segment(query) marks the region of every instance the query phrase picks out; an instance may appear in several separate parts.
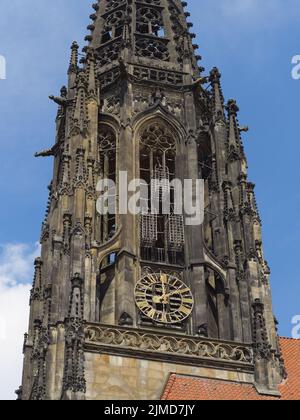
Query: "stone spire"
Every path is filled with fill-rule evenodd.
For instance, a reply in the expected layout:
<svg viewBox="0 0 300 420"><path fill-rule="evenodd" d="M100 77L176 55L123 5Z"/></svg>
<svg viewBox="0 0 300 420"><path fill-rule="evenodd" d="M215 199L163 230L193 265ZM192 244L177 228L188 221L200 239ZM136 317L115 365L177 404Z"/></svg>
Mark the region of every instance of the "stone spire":
<svg viewBox="0 0 300 420"><path fill-rule="evenodd" d="M72 90L74 87L78 70L78 52L79 48L78 43L74 41L72 44L71 49L71 55L69 69L68 68L69 81L68 86L70 90L71 95L72 94Z"/></svg>
<svg viewBox="0 0 300 420"><path fill-rule="evenodd" d="M224 106L224 98L221 85L221 74L217 68L213 68L210 73L210 77L209 79L212 86L213 98L213 108L214 116L216 121L225 119Z"/></svg>
<svg viewBox="0 0 300 420"><path fill-rule="evenodd" d="M198 61L202 58L194 52L199 48L193 41L194 36L189 30L193 25L186 20L189 14L184 12L187 3L176 0L156 0L150 4L132 0L116 0L93 3L94 13L90 16L92 23L87 27L90 32L85 38L89 46L97 51L97 56L102 68L121 58L131 62L142 58L172 63L197 76L203 69L198 66ZM125 49L129 52L124 56ZM83 47L85 53L88 47Z"/></svg>
<svg viewBox="0 0 300 420"><path fill-rule="evenodd" d="M237 115L239 111L239 107L237 105L235 100L230 99L227 104L226 109L228 113L229 124L228 145L228 157L229 161L234 161L240 159L242 156L242 149L241 140L238 121L237 119Z"/></svg>

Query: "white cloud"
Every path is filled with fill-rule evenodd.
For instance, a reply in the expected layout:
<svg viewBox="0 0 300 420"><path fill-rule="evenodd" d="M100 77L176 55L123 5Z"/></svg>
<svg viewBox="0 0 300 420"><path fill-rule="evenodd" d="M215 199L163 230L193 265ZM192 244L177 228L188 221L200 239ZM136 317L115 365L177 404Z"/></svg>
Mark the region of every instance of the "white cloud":
<svg viewBox="0 0 300 420"><path fill-rule="evenodd" d="M0 400L11 399L15 399L14 391L18 388L21 383L22 365L22 351L23 337L28 328L29 310L29 292L31 287L33 270L33 262L40 252L39 245L32 246L24 244L8 244L6 245L0 245Z"/></svg>

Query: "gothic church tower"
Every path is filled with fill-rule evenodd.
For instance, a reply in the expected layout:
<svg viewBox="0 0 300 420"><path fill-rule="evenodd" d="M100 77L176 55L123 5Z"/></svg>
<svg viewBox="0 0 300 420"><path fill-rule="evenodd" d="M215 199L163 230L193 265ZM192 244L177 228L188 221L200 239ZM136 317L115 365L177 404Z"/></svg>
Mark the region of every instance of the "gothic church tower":
<svg viewBox="0 0 300 420"><path fill-rule="evenodd" d="M23 383L20 398L27 400L159 399L170 373L181 373L255 384L260 393L276 395L284 373L272 308L268 266L263 257L260 219L254 195L254 185L247 179L247 164L241 138L242 129L237 118L239 109L234 99L225 104L218 69L213 68L208 76L204 76L190 30L192 24L187 21L186 3L178 0L102 0L94 4L83 56L79 64L78 44L72 44L67 87L62 87L60 97L50 97L58 106L55 146L37 156L54 156L54 166L46 217L42 227L41 256L35 263L35 275L30 300L31 307L29 329L25 339ZM205 183L205 217L202 226L188 226L184 217L174 213L135 215L123 212L101 215L97 210L97 184L107 177L120 186L122 170L127 172L128 180L143 179L147 185L162 179L203 179ZM110 199L119 201L118 193ZM166 192L162 189L161 203Z"/></svg>

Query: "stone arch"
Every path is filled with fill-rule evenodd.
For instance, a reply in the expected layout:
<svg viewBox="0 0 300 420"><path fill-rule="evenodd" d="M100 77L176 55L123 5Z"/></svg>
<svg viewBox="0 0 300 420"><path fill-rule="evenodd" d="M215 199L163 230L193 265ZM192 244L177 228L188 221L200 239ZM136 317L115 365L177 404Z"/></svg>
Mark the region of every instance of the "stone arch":
<svg viewBox="0 0 300 420"><path fill-rule="evenodd" d="M119 150L117 133L114 125L109 122L101 122L99 124L97 144L98 146L97 158L98 176L97 183L102 180L109 180L117 186L118 180L118 170ZM105 244L114 237L117 231L117 222L116 211L108 214L101 214L97 213L97 224L96 229L98 229L97 236L98 240L101 244ZM115 204L115 210L117 206L117 201L116 190L110 189L108 192L111 202Z"/></svg>
<svg viewBox="0 0 300 420"><path fill-rule="evenodd" d="M213 153L211 139L209 133L204 131L199 133L197 140L198 163L199 171L199 176L205 180L209 180L212 174L213 166Z"/></svg>
<svg viewBox="0 0 300 420"><path fill-rule="evenodd" d="M224 278L218 272L207 265L205 270L206 274L205 284L206 288L207 306L207 336L219 339L231 339L230 322L230 310L228 290L224 281Z"/></svg>
<svg viewBox="0 0 300 420"><path fill-rule="evenodd" d="M137 143L140 134L144 127L153 121L157 121L164 125L172 132L173 132L177 143L177 149L180 154L184 145L187 137L187 133L184 127L179 120L175 117L160 104L151 107L147 110L142 112L135 117L132 122L132 128L134 133L136 133L135 138L135 144Z"/></svg>
<svg viewBox="0 0 300 420"><path fill-rule="evenodd" d="M179 173L178 157L180 153L182 141L178 127L175 128L167 119L159 114L146 118L140 123L137 129L136 145L137 149L137 160L139 163L138 176L146 187L148 194L146 198L142 197L141 202L144 212L146 207L146 214L143 213L140 218L140 234L139 239L141 260L156 263L165 263L175 265L184 265L184 223L183 214L179 215L175 213L175 194L174 189L169 189L169 184L181 177ZM157 214L151 214L153 210L153 200L153 192L157 199L155 203ZM164 206L167 201L169 204L169 212ZM155 192L155 186L160 189Z"/></svg>

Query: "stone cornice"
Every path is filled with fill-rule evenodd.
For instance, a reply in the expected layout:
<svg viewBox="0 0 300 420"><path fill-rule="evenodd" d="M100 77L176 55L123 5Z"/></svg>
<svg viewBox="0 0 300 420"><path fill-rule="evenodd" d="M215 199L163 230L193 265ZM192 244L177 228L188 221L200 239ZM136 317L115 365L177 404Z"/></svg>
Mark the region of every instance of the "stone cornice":
<svg viewBox="0 0 300 420"><path fill-rule="evenodd" d="M187 336L183 335L155 333L144 329L135 329L88 323L85 327L85 351L97 353L112 354L121 356L161 361L187 365L200 366L230 370L234 370L239 369L244 372L253 372L254 368L254 362L253 349L252 345L230 342L214 340L198 337Z"/></svg>

